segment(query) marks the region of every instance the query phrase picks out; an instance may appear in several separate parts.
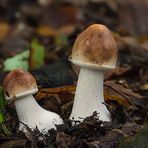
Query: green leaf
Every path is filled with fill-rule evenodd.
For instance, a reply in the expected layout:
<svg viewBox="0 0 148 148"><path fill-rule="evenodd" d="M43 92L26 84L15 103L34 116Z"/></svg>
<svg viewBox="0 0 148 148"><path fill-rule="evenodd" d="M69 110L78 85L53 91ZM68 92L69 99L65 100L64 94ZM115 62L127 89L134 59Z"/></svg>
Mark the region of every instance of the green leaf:
<svg viewBox="0 0 148 148"><path fill-rule="evenodd" d="M4 122L5 121L5 117L3 113L5 108L6 102L3 92L3 90L1 86L0 89L0 123Z"/></svg>
<svg viewBox="0 0 148 148"><path fill-rule="evenodd" d="M41 67L44 63L45 51L44 46L41 45L37 40L33 40L31 43L30 55L30 59L29 63L30 69L36 69Z"/></svg>
<svg viewBox="0 0 148 148"><path fill-rule="evenodd" d="M11 135L11 131L9 127L8 126L4 124L5 120L6 120L4 112L5 111L6 101L3 91L3 89L4 88L0 87L0 135Z"/></svg>
<svg viewBox="0 0 148 148"><path fill-rule="evenodd" d="M29 50L25 50L25 51L21 53L16 55L16 56L9 58L7 58L4 62L4 69L2 70L6 71L10 71L17 68L21 68L25 70L28 70L29 64L28 65L29 54Z"/></svg>
<svg viewBox="0 0 148 148"><path fill-rule="evenodd" d="M5 109L6 102L5 97L3 92L3 88L1 86L0 88L0 109Z"/></svg>

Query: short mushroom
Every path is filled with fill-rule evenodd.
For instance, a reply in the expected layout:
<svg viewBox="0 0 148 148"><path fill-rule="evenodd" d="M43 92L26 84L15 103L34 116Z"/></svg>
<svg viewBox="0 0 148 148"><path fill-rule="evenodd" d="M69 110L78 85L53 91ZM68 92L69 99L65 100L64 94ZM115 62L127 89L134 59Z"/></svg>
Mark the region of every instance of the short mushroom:
<svg viewBox="0 0 148 148"><path fill-rule="evenodd" d="M4 80L3 84L5 96L7 100L14 100L17 113L19 119L22 123L19 124L19 130L25 132L26 132L26 129L24 125L25 123L29 128L33 129L38 128L40 132L45 133L51 128L56 129L56 126L54 125L62 124L63 122L59 115L55 113L48 111L44 109L38 104L33 96L38 90L37 86L36 81L32 75L28 72L24 71L21 69L16 69L7 74L7 75Z"/></svg>
<svg viewBox="0 0 148 148"><path fill-rule="evenodd" d="M117 46L115 41L111 33L107 27L101 24L94 24L89 27L81 33L79 35L76 39L76 40L73 46L72 54L69 59L72 63L81 67L77 84L76 93L75 92L74 102L71 115L70 114L70 119L74 118L76 120L82 120L78 117L84 118L88 116L91 116L95 110L98 114L100 120L105 121L110 121L111 119L109 111L103 103L104 102L103 83L104 76L104 71L115 68L116 63L117 59Z"/></svg>

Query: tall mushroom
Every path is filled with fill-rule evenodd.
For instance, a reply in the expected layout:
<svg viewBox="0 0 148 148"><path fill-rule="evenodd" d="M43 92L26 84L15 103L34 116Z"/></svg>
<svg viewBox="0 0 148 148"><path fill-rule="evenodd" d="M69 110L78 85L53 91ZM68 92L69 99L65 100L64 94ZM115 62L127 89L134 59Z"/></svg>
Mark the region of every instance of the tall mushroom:
<svg viewBox="0 0 148 148"><path fill-rule="evenodd" d="M21 69L16 69L8 73L8 74L5 78L3 84L6 100L13 100L15 101L15 105L18 117L21 122L23 122L19 124L19 130L26 132L26 128L25 127L22 123L27 124L29 128L34 129L37 127L40 131L41 132L46 132L50 129L52 128L56 129L56 124L62 124L63 122L59 115L56 115L58 114L46 110L40 107L33 96L38 90L37 86L36 81L32 75L28 72L26 72Z"/></svg>
<svg viewBox="0 0 148 148"><path fill-rule="evenodd" d="M94 24L89 27L81 33L80 33L75 42L73 46L72 54L69 59L72 63L81 67L77 84L76 93L75 92L74 102L71 115L70 114L70 118L71 120L74 116L74 119L82 121L79 117L80 117L84 118L93 114L94 110L98 113L99 117L102 121L109 121L111 120L109 111L108 111L106 107L103 103L104 102L103 85L103 79L104 71L112 69L115 67L117 59L117 46L115 41L111 33L107 27L101 24Z"/></svg>

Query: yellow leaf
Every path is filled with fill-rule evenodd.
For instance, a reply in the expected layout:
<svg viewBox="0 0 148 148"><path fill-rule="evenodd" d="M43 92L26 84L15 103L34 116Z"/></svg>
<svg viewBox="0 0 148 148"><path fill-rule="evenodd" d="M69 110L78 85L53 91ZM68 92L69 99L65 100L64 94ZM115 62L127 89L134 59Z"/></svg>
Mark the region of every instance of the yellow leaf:
<svg viewBox="0 0 148 148"><path fill-rule="evenodd" d="M0 42L4 40L7 36L10 30L10 26L6 23L5 22L1 22L0 25Z"/></svg>

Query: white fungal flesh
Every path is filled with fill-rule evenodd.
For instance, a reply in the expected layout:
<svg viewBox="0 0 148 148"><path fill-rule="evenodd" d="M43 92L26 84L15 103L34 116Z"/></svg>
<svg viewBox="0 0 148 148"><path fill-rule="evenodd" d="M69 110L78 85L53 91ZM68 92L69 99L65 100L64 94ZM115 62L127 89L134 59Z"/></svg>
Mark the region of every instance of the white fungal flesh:
<svg viewBox="0 0 148 148"><path fill-rule="evenodd" d="M98 114L100 120L105 121L110 121L110 114L106 107L103 103L104 102L103 83L103 72L98 70L90 69L85 67L81 67L78 80L75 96L74 101L72 112L70 116L70 120L71 119L74 117L75 120L79 120L81 121L83 120L78 117L80 117L84 118L92 115L95 110Z"/></svg>
<svg viewBox="0 0 148 148"><path fill-rule="evenodd" d="M21 98L27 95L32 94L36 94L34 93L38 92L38 88L34 88L36 89L33 89L23 92L16 94L15 94L12 96L5 95L6 100L16 100L14 99L18 98L16 99Z"/></svg>
<svg viewBox="0 0 148 148"><path fill-rule="evenodd" d="M17 113L18 115L19 121L23 122L24 124L28 125L29 128L34 129L37 127L40 131L41 132L46 132L50 129L52 128L56 129L56 125L62 124L63 122L59 115L55 113L48 111L44 110L46 109L41 108L32 95L28 95L16 100L15 99L15 104ZM20 122L19 129L20 130L25 132L26 130L25 126L21 123Z"/></svg>

